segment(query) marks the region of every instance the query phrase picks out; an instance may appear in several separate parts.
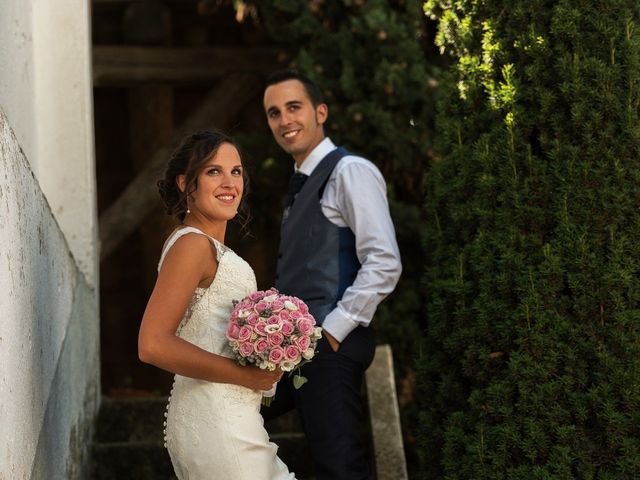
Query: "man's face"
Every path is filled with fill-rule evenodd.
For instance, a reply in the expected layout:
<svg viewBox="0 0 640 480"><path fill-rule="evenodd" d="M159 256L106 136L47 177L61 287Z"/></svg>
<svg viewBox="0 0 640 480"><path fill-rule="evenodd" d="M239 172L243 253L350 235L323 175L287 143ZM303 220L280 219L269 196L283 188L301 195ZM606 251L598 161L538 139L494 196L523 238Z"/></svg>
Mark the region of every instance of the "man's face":
<svg viewBox="0 0 640 480"><path fill-rule="evenodd" d="M277 142L287 153L291 154L298 166L324 138L323 125L327 118L328 109L326 104L320 104L314 108L303 85L299 80L291 79L267 87L264 96L264 106L269 126Z"/></svg>

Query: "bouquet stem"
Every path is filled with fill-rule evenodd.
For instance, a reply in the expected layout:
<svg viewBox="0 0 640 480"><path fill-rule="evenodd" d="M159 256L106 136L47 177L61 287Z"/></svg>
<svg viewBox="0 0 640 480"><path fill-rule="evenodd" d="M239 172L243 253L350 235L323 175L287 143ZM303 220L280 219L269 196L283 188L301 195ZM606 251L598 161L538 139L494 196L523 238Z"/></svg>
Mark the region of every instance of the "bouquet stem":
<svg viewBox="0 0 640 480"><path fill-rule="evenodd" d="M273 401L274 398L276 393L277 383L274 383L271 389L262 392L262 397L261 404L267 407L269 407Z"/></svg>

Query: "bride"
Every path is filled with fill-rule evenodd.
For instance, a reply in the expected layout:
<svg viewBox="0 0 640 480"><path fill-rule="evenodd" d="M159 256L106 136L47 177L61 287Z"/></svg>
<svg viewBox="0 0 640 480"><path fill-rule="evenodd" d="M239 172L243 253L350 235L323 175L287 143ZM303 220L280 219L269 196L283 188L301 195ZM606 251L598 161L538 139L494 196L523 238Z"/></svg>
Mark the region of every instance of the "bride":
<svg viewBox="0 0 640 480"><path fill-rule="evenodd" d="M165 445L168 449L177 477L182 480L206 479L275 480L296 478L277 456L277 446L270 442L260 414L261 390L267 390L281 378L282 370L271 372L251 366L241 367L234 362L225 334L233 302L256 290L256 280L251 267L224 244L227 221L235 217L241 201L246 177L238 150L231 139L220 133L204 131L189 136L171 157L163 179L157 183L168 213L176 215L181 223L166 241L161 255L157 280L143 316L139 334L138 347L141 360L176 374L166 414Z"/></svg>

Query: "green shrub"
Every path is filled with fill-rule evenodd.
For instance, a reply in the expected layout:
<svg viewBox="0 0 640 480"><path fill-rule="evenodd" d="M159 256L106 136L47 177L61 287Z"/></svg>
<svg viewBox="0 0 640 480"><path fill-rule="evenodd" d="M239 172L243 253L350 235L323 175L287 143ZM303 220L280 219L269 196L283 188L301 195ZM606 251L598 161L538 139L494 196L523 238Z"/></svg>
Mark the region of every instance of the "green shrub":
<svg viewBox="0 0 640 480"><path fill-rule="evenodd" d="M455 65L443 79L437 119L437 153L426 193L426 286L428 331L420 366L422 472L425 478L470 479L628 479L640 477L640 35L638 2L613 0L607 2L518 0L504 1L467 1L429 0L424 11L439 22L437 44L450 55Z"/></svg>

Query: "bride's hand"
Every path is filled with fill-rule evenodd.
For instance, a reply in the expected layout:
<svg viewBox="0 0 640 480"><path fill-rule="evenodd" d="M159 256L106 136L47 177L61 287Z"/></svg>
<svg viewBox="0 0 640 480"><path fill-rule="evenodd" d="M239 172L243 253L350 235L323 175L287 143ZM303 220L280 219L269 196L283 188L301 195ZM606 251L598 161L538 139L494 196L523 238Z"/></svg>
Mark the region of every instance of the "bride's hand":
<svg viewBox="0 0 640 480"><path fill-rule="evenodd" d="M271 371L252 366L239 367L246 372L246 383L242 384L250 389L259 390L268 390L272 388L273 384L279 381L282 376L283 372L280 368L276 368L275 371Z"/></svg>

